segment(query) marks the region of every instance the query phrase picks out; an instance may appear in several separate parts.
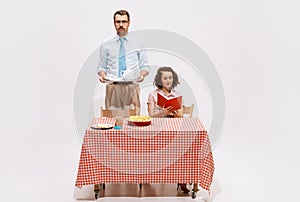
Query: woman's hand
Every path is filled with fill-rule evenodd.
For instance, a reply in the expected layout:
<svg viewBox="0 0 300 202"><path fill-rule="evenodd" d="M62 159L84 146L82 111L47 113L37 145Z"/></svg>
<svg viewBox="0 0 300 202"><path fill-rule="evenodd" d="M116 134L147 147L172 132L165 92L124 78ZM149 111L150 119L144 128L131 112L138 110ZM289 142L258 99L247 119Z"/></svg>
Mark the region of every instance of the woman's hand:
<svg viewBox="0 0 300 202"><path fill-rule="evenodd" d="M166 108L165 109L163 105L162 110L164 113L164 115L168 115L172 116L174 115L173 111L174 112L173 108L174 107L170 106Z"/></svg>
<svg viewBox="0 0 300 202"><path fill-rule="evenodd" d="M176 110L174 110L174 108L170 106L171 107L165 108L163 108L163 112L165 113L164 115L177 118L183 117L183 116L182 112L183 113L182 109Z"/></svg>
<svg viewBox="0 0 300 202"><path fill-rule="evenodd" d="M148 112L149 116L154 117L163 117L167 116L174 117L182 117L182 108L178 110L174 110L171 106L166 108L164 107L160 108L160 110L156 112L154 112L154 104L152 103L148 103Z"/></svg>

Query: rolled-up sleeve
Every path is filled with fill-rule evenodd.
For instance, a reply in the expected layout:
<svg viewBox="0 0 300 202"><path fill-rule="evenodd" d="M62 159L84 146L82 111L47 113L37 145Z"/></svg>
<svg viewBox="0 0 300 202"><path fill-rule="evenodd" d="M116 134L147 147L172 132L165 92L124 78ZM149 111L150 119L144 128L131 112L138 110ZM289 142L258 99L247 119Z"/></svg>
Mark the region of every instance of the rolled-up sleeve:
<svg viewBox="0 0 300 202"><path fill-rule="evenodd" d="M149 72L150 66L146 55L145 50L141 50L139 53L139 62L140 70L147 70L145 71Z"/></svg>
<svg viewBox="0 0 300 202"><path fill-rule="evenodd" d="M157 101L156 100L157 96L157 92L155 90L151 91L148 95L148 97L147 104L152 104L156 105Z"/></svg>
<svg viewBox="0 0 300 202"><path fill-rule="evenodd" d="M150 68L150 66L147 58L146 51L144 47L144 45L142 45L142 46L138 54L139 54L139 64L140 70L145 70L149 72Z"/></svg>
<svg viewBox="0 0 300 202"><path fill-rule="evenodd" d="M108 59L107 54L107 50L103 44L102 44L100 48L100 55L97 68L97 72L103 71L106 72L107 70L107 61Z"/></svg>

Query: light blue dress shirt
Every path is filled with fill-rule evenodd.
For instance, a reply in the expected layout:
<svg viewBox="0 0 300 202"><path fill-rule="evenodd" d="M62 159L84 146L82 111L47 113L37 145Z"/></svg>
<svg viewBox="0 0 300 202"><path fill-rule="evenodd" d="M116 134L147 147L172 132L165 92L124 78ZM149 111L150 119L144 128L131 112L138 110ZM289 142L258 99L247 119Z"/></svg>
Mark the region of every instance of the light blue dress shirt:
<svg viewBox="0 0 300 202"><path fill-rule="evenodd" d="M125 38L124 43L126 55L126 70L122 74L122 78L126 80L136 80L139 75L140 70L144 70L149 71L149 64L145 52L143 49L142 41L139 39L129 34ZM102 71L106 72L106 78L112 80L119 79L118 73L119 71L119 53L120 43L119 36L116 36L104 42L103 42L100 48L100 57L98 66L96 71Z"/></svg>

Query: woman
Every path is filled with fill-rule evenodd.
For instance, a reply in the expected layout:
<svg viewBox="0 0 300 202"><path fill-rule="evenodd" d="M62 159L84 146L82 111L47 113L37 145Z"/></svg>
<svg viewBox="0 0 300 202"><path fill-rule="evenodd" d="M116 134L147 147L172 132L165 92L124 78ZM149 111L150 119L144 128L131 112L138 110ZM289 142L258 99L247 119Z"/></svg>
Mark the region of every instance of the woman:
<svg viewBox="0 0 300 202"><path fill-rule="evenodd" d="M154 84L157 88L149 93L148 98L148 112L149 116L154 117L182 117L182 108L178 110L173 110L172 106L165 108L157 105L157 94L160 93L164 95L166 97L175 97L179 95L181 95L176 91L174 89L179 83L178 77L175 71L170 67L160 67L157 71L157 73L154 80Z"/></svg>
<svg viewBox="0 0 300 202"><path fill-rule="evenodd" d="M170 106L166 108L157 105L157 94L160 93L167 97L175 97L179 95L181 95L176 91L174 89L179 83L178 77L175 71L170 67L160 67L157 71L157 73L154 80L154 84L157 88L149 93L148 98L147 104L148 106L148 112L149 116L154 117L182 117L182 112L183 112L182 108L175 110ZM186 184L182 184L178 183L177 188L178 191L179 186L184 193L188 193L190 191L187 187Z"/></svg>

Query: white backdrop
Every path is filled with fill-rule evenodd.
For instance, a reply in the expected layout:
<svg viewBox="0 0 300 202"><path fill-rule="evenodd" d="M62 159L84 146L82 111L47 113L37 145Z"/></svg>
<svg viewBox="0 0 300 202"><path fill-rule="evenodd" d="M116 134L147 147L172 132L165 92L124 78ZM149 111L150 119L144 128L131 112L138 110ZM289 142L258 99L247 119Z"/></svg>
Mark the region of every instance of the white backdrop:
<svg viewBox="0 0 300 202"><path fill-rule="evenodd" d="M290 0L284 1L259 0L245 1L230 0L226 1L199 1L195 0L180 2L165 0L140 1L136 0L129 1L63 0L40 1L36 0L20 1L0 2L0 34L1 72L0 76L1 102L1 145L0 149L1 161L1 201L16 201L21 197L25 201L73 201L72 197L80 151L80 144L73 122L72 102L74 86L81 67L86 59L100 44L102 40L115 34L111 16L116 9L125 8L131 13L132 19L131 31L148 28L167 30L181 34L198 44L209 56L216 66L225 88L226 100L226 121L221 140L214 151L216 170L215 178L221 190L213 201L229 201L233 202L248 201L296 201L299 178L299 161L297 157L299 138L298 126L299 114L299 50L300 44L299 11L299 2Z"/></svg>

